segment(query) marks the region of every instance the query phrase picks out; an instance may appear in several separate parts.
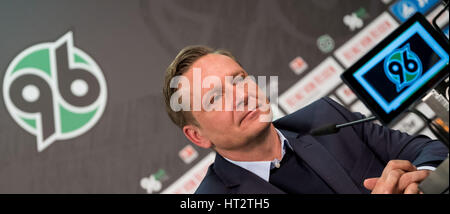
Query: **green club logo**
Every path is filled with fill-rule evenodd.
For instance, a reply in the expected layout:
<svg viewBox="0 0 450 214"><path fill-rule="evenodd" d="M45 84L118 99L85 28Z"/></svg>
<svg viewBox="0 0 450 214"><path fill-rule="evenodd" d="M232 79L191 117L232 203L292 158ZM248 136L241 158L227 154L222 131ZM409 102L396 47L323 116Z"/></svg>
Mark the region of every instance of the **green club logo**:
<svg viewBox="0 0 450 214"><path fill-rule="evenodd" d="M8 67L3 80L3 98L10 115L20 126L37 137L37 148L39 152L43 150L57 140L63 140L76 137L86 132L95 125L101 116L105 108L107 96L106 82L101 70L94 60L84 52L73 45L73 32L69 32L54 42L36 44L26 49L13 59Z"/></svg>
<svg viewBox="0 0 450 214"><path fill-rule="evenodd" d="M422 64L420 58L410 49L410 45L409 43L402 48L394 50L394 52L387 57L384 63L384 67L385 73L390 81L396 85L397 92L399 92L408 86L413 84L417 80L418 80L422 73Z"/></svg>

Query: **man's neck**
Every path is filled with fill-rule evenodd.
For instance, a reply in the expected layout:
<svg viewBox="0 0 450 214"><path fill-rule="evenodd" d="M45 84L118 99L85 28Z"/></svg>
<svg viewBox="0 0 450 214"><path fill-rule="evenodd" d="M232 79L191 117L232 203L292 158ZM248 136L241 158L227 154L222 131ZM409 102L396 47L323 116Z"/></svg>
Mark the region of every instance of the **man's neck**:
<svg viewBox="0 0 450 214"><path fill-rule="evenodd" d="M232 151L218 151L221 155L231 160L236 161L272 161L274 158L281 159L281 144L280 139L276 130L272 123L267 129L268 130L264 130L262 134L257 137L250 142L249 142L243 147L238 150Z"/></svg>

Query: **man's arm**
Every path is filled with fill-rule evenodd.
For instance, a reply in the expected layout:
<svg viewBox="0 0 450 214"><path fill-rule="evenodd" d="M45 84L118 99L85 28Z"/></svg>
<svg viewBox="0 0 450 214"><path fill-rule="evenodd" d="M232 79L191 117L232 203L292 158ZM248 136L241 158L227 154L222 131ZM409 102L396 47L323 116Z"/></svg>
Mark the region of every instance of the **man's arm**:
<svg viewBox="0 0 450 214"><path fill-rule="evenodd" d="M439 165L448 155L448 150L441 141L433 140L423 135L411 136L405 133L372 123L363 123L352 127L358 135L386 165L381 176L374 178L369 178L364 181L364 186L375 194L386 193L400 193L411 194L420 193L418 187L419 183L425 179L429 174L429 170L420 170L429 167L433 168ZM343 116L347 121L357 120L365 117L358 113L353 113L347 110L343 107L327 97L325 100Z"/></svg>
<svg viewBox="0 0 450 214"><path fill-rule="evenodd" d="M407 160L413 163L416 167L427 166L437 167L447 156L448 150L441 141L431 139L423 135L412 136L405 133L369 122L364 123L352 126L357 135L367 144L378 157L387 164L391 160ZM350 112L345 108L329 98L324 99L334 108L348 121L358 120L365 117L362 114Z"/></svg>

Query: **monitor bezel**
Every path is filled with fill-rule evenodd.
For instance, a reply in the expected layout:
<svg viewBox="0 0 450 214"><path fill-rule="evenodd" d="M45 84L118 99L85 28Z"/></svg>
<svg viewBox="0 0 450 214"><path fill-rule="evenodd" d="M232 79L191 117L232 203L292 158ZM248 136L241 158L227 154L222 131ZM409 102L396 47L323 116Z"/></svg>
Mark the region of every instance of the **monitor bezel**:
<svg viewBox="0 0 450 214"><path fill-rule="evenodd" d="M395 30L371 50L344 72L341 76L342 80L371 111L382 124L389 125L395 121L413 104L424 96L438 84L448 76L449 64L448 62L440 71L425 84L420 87L416 92L407 99L396 109L388 113L383 110L375 100L362 86L355 78L353 74L357 71L376 55L397 38L410 27L417 22L419 22L438 44L449 54L449 44L448 40L438 33L422 14L417 13Z"/></svg>

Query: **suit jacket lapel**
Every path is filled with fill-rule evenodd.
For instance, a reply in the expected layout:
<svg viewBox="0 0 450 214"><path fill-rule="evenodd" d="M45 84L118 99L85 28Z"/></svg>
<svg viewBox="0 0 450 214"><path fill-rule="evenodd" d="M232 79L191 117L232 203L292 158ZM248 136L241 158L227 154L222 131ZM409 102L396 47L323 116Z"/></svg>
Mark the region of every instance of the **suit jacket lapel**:
<svg viewBox="0 0 450 214"><path fill-rule="evenodd" d="M296 153L332 188L338 193L345 193L360 194L360 191L352 180L342 167L336 160L316 139L309 135L297 136L299 134L288 131L280 130L285 136L288 140Z"/></svg>
<svg viewBox="0 0 450 214"><path fill-rule="evenodd" d="M226 160L217 153L213 168L215 172L224 183L227 188L230 189L231 193L242 194L283 194L284 192L279 189L256 175L247 170L240 167Z"/></svg>
<svg viewBox="0 0 450 214"><path fill-rule="evenodd" d="M309 135L300 136L296 133L284 130L280 130L290 143L295 152L332 188L338 193L351 194L360 194L360 191L342 167L336 160L316 139ZM249 171L231 163L218 154L217 153L213 168L216 173L230 191L231 193L258 194L280 194L285 193L283 191Z"/></svg>

